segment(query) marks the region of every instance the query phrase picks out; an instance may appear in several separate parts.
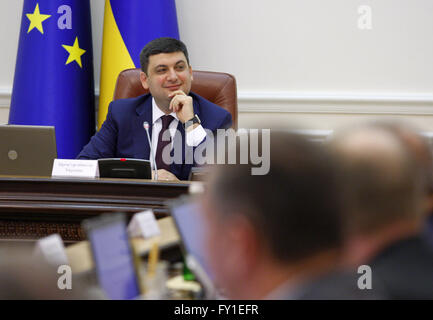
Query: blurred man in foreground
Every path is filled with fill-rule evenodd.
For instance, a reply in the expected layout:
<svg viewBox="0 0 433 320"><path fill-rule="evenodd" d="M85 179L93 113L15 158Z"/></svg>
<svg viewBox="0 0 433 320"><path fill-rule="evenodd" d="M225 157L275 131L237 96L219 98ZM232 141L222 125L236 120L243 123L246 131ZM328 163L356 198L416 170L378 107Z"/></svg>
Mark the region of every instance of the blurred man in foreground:
<svg viewBox="0 0 433 320"><path fill-rule="evenodd" d="M285 133L271 134L270 151L270 172L265 175L251 175L250 165L229 165L216 167L210 177L209 187L203 199L203 208L207 219L206 234L206 244L210 266L216 275L216 285L223 289L228 297L234 299L251 299L356 298L360 291L356 287L356 280L343 289L340 281L328 276L334 272L339 262L342 241L340 229L340 209L335 168L330 156L319 146L313 145L297 136ZM311 294L311 289L317 286L325 287L320 294Z"/></svg>
<svg viewBox="0 0 433 320"><path fill-rule="evenodd" d="M342 180L342 194L344 201L344 220L346 241L345 264L354 268L367 264L372 270L372 290L377 286L382 286L390 299L433 299L433 253L421 235L425 223L427 179L425 166L420 165L419 159L405 139L406 135L395 127L385 124L369 124L338 134L330 145L338 160Z"/></svg>

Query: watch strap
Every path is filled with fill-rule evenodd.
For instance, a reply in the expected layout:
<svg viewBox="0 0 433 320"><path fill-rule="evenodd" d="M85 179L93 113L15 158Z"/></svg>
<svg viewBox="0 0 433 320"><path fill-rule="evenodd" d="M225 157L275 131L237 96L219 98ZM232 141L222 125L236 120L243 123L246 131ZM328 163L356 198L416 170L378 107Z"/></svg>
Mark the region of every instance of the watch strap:
<svg viewBox="0 0 433 320"><path fill-rule="evenodd" d="M183 124L185 130L191 126L197 123L200 124L201 124L201 121L197 114L195 114L194 117L187 121Z"/></svg>

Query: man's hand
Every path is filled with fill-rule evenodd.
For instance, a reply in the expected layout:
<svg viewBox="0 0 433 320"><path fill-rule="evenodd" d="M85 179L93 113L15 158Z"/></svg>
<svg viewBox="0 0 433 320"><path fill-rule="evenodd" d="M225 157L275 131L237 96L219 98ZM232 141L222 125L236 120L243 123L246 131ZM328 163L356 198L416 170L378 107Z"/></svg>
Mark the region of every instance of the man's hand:
<svg viewBox="0 0 433 320"><path fill-rule="evenodd" d="M180 181L175 175L168 171L164 169L159 169L157 170L158 174L158 181ZM154 179L154 172L152 169L152 179Z"/></svg>
<svg viewBox="0 0 433 320"><path fill-rule="evenodd" d="M177 90L168 95L172 99L170 103L169 108L172 112L176 112L177 117L183 124L194 117L193 102L193 98L185 94L182 90Z"/></svg>

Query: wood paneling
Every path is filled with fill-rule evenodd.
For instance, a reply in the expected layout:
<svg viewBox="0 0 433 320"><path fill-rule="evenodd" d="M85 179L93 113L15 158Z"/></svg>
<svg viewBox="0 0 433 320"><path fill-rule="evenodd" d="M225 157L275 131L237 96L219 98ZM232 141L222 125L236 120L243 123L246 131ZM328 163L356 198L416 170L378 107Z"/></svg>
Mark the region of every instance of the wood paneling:
<svg viewBox="0 0 433 320"><path fill-rule="evenodd" d="M166 201L177 197L188 192L189 182L156 182L148 180L122 179L102 179L90 180L68 179L56 179L37 177L0 177L0 239L37 239L53 233L59 233L65 242L74 242L84 240L85 236L80 226L82 220L108 212L125 212L130 217L134 213L147 209L153 209L157 218L168 216Z"/></svg>

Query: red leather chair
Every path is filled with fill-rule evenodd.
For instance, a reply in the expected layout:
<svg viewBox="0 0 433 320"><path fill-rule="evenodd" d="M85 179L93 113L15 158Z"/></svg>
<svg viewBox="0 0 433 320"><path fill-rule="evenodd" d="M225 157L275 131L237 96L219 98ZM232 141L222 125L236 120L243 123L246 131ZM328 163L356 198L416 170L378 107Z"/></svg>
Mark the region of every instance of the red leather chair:
<svg viewBox="0 0 433 320"><path fill-rule="evenodd" d="M204 71L193 71L193 78L191 91L220 106L231 113L233 122L233 128L237 129L238 114L237 99L237 93L236 80L234 76L227 73L212 72ZM134 69L126 69L119 74L115 88L113 99L129 98L138 96L148 92L143 87L140 80L140 68Z"/></svg>

